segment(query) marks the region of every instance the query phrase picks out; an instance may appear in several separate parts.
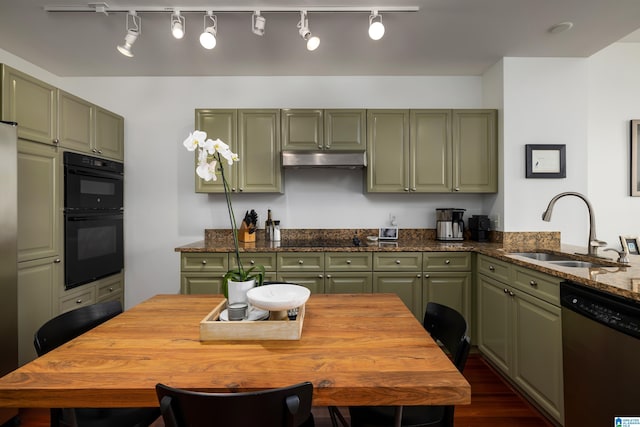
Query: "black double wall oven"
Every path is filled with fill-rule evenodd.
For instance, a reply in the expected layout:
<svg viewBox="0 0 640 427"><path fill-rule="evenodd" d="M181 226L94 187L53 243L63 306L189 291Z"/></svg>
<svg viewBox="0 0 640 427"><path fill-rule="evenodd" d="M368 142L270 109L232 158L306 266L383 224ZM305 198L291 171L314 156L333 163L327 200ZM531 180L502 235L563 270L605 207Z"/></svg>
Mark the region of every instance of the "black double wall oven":
<svg viewBox="0 0 640 427"><path fill-rule="evenodd" d="M64 207L65 289L70 289L121 271L124 266L123 225L123 187L124 169L122 163L70 152L65 152L63 156L64 170Z"/></svg>

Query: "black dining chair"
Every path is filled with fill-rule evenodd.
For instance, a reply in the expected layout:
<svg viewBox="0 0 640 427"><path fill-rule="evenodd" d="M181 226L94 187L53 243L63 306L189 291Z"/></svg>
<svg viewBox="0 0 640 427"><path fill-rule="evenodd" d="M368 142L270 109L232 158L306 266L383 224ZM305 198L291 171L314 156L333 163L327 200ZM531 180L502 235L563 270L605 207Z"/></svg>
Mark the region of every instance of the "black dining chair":
<svg viewBox="0 0 640 427"><path fill-rule="evenodd" d="M467 324L463 316L452 308L433 302L429 302L426 309L423 326L435 340L440 342L452 358L453 363L461 373L464 369L470 349L470 338L466 335ZM453 427L454 405L446 406L405 406L401 407L402 427L421 427L426 426ZM393 426L398 407L388 406L357 406L359 407L348 407L351 419L351 427L374 427Z"/></svg>
<svg viewBox="0 0 640 427"><path fill-rule="evenodd" d="M163 384L156 384L156 391L160 404L160 408L166 427L209 427L213 426L236 427L314 427L314 419L311 413L313 386L309 381L298 384L281 388L250 392L228 393L209 393L197 392L173 388Z"/></svg>
<svg viewBox="0 0 640 427"><path fill-rule="evenodd" d="M116 316L122 312L122 304L118 301L108 301L78 308L74 310L61 314L42 325L35 334L34 343L37 355L41 356ZM148 426L160 417L159 407L145 408L51 408L51 427L144 427Z"/></svg>

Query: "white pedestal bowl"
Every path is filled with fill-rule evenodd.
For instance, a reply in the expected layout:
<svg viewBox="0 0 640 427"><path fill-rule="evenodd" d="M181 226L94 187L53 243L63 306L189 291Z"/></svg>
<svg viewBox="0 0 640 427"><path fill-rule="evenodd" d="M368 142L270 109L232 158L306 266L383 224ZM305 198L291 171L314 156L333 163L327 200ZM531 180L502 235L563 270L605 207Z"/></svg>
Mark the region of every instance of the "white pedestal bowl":
<svg viewBox="0 0 640 427"><path fill-rule="evenodd" d="M254 306L271 312L270 319L286 319L288 310L299 307L306 303L310 295L310 290L300 285L290 284L270 284L250 289L247 293L247 298L250 304Z"/></svg>

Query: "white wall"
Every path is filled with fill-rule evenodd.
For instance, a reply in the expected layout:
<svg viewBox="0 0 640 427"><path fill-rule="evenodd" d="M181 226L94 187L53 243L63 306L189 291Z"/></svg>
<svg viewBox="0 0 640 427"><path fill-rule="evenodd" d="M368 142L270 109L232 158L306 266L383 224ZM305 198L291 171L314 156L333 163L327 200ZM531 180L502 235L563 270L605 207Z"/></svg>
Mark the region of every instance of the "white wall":
<svg viewBox="0 0 640 427"><path fill-rule="evenodd" d="M588 177L589 195L596 209L598 237L608 242L610 246L620 247L618 236L623 235L640 236L640 197L629 197L630 167L630 120L640 119L640 43L617 43L601 51L590 58L588 87L590 99L589 106L589 173Z"/></svg>

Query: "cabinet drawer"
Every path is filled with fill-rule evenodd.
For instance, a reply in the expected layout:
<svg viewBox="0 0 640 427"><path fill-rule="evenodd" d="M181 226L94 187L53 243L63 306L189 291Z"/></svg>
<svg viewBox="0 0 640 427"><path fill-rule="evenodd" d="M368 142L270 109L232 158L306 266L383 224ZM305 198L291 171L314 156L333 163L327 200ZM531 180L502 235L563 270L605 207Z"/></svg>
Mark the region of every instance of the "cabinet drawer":
<svg viewBox="0 0 640 427"><path fill-rule="evenodd" d="M87 287L85 289L81 288L79 290L75 291L68 292L60 298L59 303L59 312L62 313L81 307L95 303L95 289L93 286Z"/></svg>
<svg viewBox="0 0 640 427"><path fill-rule="evenodd" d="M292 252L290 253L277 253L277 268L278 272L293 271L299 272L308 271L312 272L315 271L324 271L324 252Z"/></svg>
<svg viewBox="0 0 640 427"><path fill-rule="evenodd" d="M350 253L330 252L325 252L325 271L372 271L372 254L368 253L354 252Z"/></svg>
<svg viewBox="0 0 640 427"><path fill-rule="evenodd" d="M471 271L471 258L470 253L462 252L425 252L423 255L423 271Z"/></svg>
<svg viewBox="0 0 640 427"><path fill-rule="evenodd" d="M483 255L478 255L477 261L478 261L477 269L478 273L482 274L500 281L504 283L510 283L510 264L506 262L502 261Z"/></svg>
<svg viewBox="0 0 640 427"><path fill-rule="evenodd" d="M377 253L373 254L373 259L374 271L421 271L422 267L422 252L394 252L392 253Z"/></svg>
<svg viewBox="0 0 640 427"><path fill-rule="evenodd" d="M560 306L559 297L559 286L561 279L525 268L517 266L513 266L513 280L512 285L517 288L532 295L557 306Z"/></svg>
<svg viewBox="0 0 640 427"><path fill-rule="evenodd" d="M276 253L241 253L240 258L244 268L248 269L256 265L261 265L265 267L265 271L276 271ZM233 268L237 268L237 261L235 253L229 253L229 265Z"/></svg>
<svg viewBox="0 0 640 427"><path fill-rule="evenodd" d="M228 256L227 253L182 253L181 258L181 271L196 272L203 272L220 271L225 272L229 270Z"/></svg>
<svg viewBox="0 0 640 427"><path fill-rule="evenodd" d="M119 295L123 294L123 278L120 274L112 278L103 279L99 280L96 284L96 294L97 292L96 300L99 301L117 299L119 299Z"/></svg>

